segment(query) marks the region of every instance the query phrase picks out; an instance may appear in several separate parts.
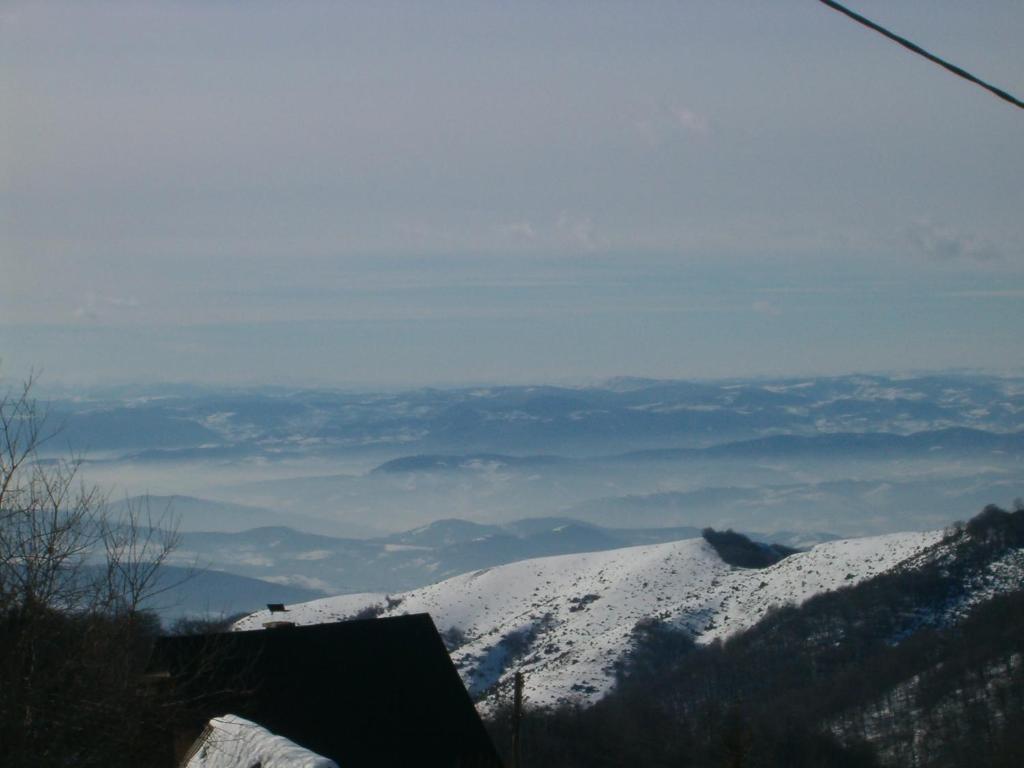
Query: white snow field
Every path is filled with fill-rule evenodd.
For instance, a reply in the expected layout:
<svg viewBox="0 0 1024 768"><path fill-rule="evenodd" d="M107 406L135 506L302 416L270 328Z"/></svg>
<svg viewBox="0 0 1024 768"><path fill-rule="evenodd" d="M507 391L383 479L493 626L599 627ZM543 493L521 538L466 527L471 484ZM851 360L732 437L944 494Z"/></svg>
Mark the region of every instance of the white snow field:
<svg viewBox="0 0 1024 768"><path fill-rule="evenodd" d="M201 742L184 768L251 768L256 765L262 768L338 768L336 763L299 746L285 738L271 733L258 724L237 716L228 714L210 720Z"/></svg>
<svg viewBox="0 0 1024 768"><path fill-rule="evenodd" d="M762 570L731 567L701 538L600 552L533 559L469 573L399 595L357 594L327 598L291 606L288 613L274 615L302 625L348 619L369 606L379 605L381 616L428 612L440 631L463 642L450 654L472 695L479 697L498 683L507 684L515 670L524 672L526 701L535 705L551 705L566 701L593 702L608 692L614 683L614 665L631 650L636 622L652 618L689 631L698 643L708 643L754 625L774 606L800 603L817 594L856 583L890 569L939 541L943 532L904 533L823 543ZM263 610L239 621L234 629L259 629L271 616Z"/></svg>

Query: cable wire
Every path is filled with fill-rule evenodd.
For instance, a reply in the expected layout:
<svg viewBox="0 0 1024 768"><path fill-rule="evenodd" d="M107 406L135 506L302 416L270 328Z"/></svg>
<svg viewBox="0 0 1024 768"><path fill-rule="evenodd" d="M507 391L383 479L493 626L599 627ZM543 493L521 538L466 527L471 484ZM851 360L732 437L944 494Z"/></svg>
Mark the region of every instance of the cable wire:
<svg viewBox="0 0 1024 768"><path fill-rule="evenodd" d="M826 6L843 14L857 22L890 39L911 51L946 69L954 74L987 90L996 96L1019 108L1024 109L1024 102L1005 91L982 80L963 69L931 53L903 37L896 34L832 0L817 0Z"/></svg>

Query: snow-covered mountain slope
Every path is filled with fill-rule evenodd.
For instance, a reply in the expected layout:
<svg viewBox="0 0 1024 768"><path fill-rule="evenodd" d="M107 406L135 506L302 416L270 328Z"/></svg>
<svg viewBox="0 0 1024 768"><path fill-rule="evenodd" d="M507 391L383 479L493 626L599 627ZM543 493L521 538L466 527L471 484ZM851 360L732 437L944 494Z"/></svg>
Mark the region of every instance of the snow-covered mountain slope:
<svg viewBox="0 0 1024 768"><path fill-rule="evenodd" d="M633 648L637 623L652 618L689 631L698 643L707 643L754 625L775 605L801 602L816 594L860 581L892 568L940 540L941 532L900 534L827 542L763 569L742 569L727 565L703 538L601 552L540 558L473 572L389 598L379 594L346 595L290 606L286 619L303 624L343 620L375 606L379 616L428 611L453 648L452 657L472 695L480 698L506 682L516 669L525 673L527 700L536 705L549 705L568 700L593 701L604 695L614 683L616 666ZM257 629L270 617L264 610L239 621L237 629Z"/></svg>

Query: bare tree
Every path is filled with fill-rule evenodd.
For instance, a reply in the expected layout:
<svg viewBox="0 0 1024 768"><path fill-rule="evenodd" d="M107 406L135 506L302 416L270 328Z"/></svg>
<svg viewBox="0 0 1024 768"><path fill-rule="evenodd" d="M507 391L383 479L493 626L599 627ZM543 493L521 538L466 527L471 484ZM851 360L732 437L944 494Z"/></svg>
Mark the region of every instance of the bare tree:
<svg viewBox="0 0 1024 768"><path fill-rule="evenodd" d="M147 764L146 741L161 716L160 705L142 683L150 644L158 632L159 622L141 609L160 588L157 574L178 540L169 509L155 516L147 503L129 503L115 515L100 489L83 481L79 456L47 457L42 450L60 431L33 397L31 378L18 390L0 397L0 733L5 765L118 765Z"/></svg>
<svg viewBox="0 0 1024 768"><path fill-rule="evenodd" d="M110 513L105 494L95 485L88 485L80 479L81 458L76 456L51 458L40 455L44 445L59 433L59 428L48 428L50 420L31 395L33 382L30 378L16 394L9 393L0 398L0 608L9 612L44 608L68 611L99 610L127 613L138 611L146 599L155 595L158 570L178 543L176 523L169 507L155 515L147 500L130 500L116 516Z"/></svg>

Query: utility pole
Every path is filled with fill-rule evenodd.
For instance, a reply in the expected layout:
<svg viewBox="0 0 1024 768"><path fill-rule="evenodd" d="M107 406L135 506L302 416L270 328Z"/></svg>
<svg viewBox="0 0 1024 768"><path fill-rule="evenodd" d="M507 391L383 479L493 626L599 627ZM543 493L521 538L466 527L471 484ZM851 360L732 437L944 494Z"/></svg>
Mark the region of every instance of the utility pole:
<svg viewBox="0 0 1024 768"><path fill-rule="evenodd" d="M516 672L514 678L514 690L512 724L512 768L521 768L520 747L520 728L522 716L523 694L523 686L524 680L522 672Z"/></svg>

